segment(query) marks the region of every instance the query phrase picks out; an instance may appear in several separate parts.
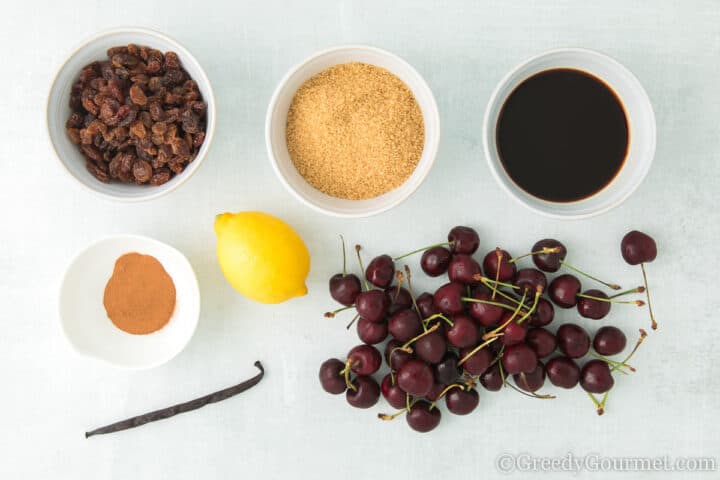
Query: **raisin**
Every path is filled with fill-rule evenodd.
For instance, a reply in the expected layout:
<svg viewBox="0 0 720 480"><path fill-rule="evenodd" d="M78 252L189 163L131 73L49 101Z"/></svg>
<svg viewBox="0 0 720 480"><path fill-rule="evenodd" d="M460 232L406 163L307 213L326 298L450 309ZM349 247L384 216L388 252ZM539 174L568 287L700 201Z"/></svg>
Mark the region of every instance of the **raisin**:
<svg viewBox="0 0 720 480"><path fill-rule="evenodd" d="M175 52L170 51L165 54L164 68L167 70L172 69L179 69L181 65L178 56Z"/></svg>
<svg viewBox="0 0 720 480"><path fill-rule="evenodd" d="M109 183L110 179L109 174L105 172L95 163L89 160L86 163L86 167L88 171L100 181L104 183Z"/></svg>
<svg viewBox="0 0 720 480"><path fill-rule="evenodd" d="M130 100L137 105L143 106L147 104L147 98L144 92L141 87L137 85L133 85L129 90Z"/></svg>
<svg viewBox="0 0 720 480"><path fill-rule="evenodd" d="M171 86L181 84L185 79L185 75L181 70L177 69L171 69L166 71L164 77L163 75L162 83L167 86Z"/></svg>
<svg viewBox="0 0 720 480"><path fill-rule="evenodd" d="M197 133L199 126L199 121L198 117L189 110L187 110L181 115L182 121L182 129L187 133Z"/></svg>
<svg viewBox="0 0 720 480"><path fill-rule="evenodd" d="M132 170L134 179L136 183L140 184L147 183L151 179L153 172L151 165L147 161L143 160L137 160L133 165Z"/></svg>
<svg viewBox="0 0 720 480"><path fill-rule="evenodd" d="M146 137L147 133L145 126L142 121L138 120L134 121L129 129L129 134L140 139Z"/></svg>
<svg viewBox="0 0 720 480"><path fill-rule="evenodd" d="M91 144L89 145L81 145L81 152L89 159L96 162L100 162L102 159L102 154L98 148Z"/></svg>
<svg viewBox="0 0 720 480"><path fill-rule="evenodd" d="M80 132L77 128L69 127L68 126L67 131L68 136L73 144L79 145L81 142L80 136Z"/></svg>
<svg viewBox="0 0 720 480"><path fill-rule="evenodd" d="M171 174L169 170L165 169L155 172L150 180L150 184L156 186L161 185L168 182Z"/></svg>
<svg viewBox="0 0 720 480"><path fill-rule="evenodd" d="M83 118L81 114L77 112L73 112L66 122L66 127L69 128L78 128L82 126L82 124Z"/></svg>
<svg viewBox="0 0 720 480"><path fill-rule="evenodd" d="M199 132L193 136L193 147L197 149L203 144L205 137L205 133L206 132L203 131Z"/></svg>

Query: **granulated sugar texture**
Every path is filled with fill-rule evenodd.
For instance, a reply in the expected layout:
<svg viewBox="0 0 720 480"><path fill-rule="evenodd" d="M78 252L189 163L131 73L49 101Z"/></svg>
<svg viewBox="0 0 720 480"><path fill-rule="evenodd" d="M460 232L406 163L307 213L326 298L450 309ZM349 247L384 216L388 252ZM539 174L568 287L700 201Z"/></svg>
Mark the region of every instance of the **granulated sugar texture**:
<svg viewBox="0 0 720 480"><path fill-rule="evenodd" d="M310 78L297 91L289 109L286 130L287 147L296 169L314 187L331 196L348 199L366 199L378 196L399 186L412 174L421 156L424 143L424 124L421 110L412 92L399 78L383 68L361 63L347 63L331 67Z"/></svg>

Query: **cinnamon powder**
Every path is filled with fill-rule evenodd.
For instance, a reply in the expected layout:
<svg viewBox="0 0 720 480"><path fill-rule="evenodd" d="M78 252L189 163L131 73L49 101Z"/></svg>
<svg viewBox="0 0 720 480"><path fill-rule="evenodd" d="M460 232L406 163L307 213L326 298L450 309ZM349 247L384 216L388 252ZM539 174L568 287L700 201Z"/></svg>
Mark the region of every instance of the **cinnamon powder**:
<svg viewBox="0 0 720 480"><path fill-rule="evenodd" d="M136 253L130 253L120 256L116 261L113 273L105 288L103 302L108 316L115 326L128 333L135 334L147 334L157 331L166 325L172 316L175 307L176 297L176 291L174 283L159 261L155 257Z"/></svg>

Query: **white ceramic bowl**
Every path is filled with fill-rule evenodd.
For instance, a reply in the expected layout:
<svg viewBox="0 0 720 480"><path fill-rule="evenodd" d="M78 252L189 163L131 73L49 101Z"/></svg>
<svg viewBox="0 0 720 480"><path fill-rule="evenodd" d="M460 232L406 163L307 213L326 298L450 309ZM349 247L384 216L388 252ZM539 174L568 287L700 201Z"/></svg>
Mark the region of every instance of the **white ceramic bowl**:
<svg viewBox="0 0 720 480"><path fill-rule="evenodd" d="M266 145L271 163L278 177L287 189L297 198L307 205L320 212L340 217L362 217L377 214L396 206L411 195L421 184L432 168L438 149L440 137L440 129L438 109L431 90L419 73L407 62L395 55L377 48L359 45L333 47L315 54L290 70L280 82L271 99L266 116ZM306 80L332 66L350 62L362 62L387 69L403 81L413 93L423 114L425 137L423 152L416 169L404 183L396 189L374 198L362 200L351 200L332 197L314 188L298 173L289 155L286 142L286 125L288 111L295 93Z"/></svg>
<svg viewBox="0 0 720 480"><path fill-rule="evenodd" d="M493 93L486 109L483 128L483 142L486 159L496 180L509 195L531 210L551 217L569 219L585 218L605 212L617 206L630 196L640 184L649 170L654 156L656 141L656 127L653 109L648 96L637 78L627 69L615 60L605 55L591 50L569 48L549 51L533 57L519 65L503 78ZM573 68L588 72L606 82L621 100L629 123L630 143L626 159L620 171L612 182L602 190L591 196L575 202L559 203L547 201L531 195L520 188L509 176L502 165L496 143L496 126L499 114L507 98L520 83L536 73L553 68Z"/></svg>
<svg viewBox="0 0 720 480"><path fill-rule="evenodd" d="M210 83L204 71L193 55L176 41L158 32L139 28L119 28L98 33L80 44L61 67L55 78L48 95L46 116L48 133L51 144L64 169L81 184L99 195L121 201L140 201L154 199L174 190L190 178L204 160L212 142L216 123L214 94ZM106 50L111 47L126 45L130 43L149 46L165 52L170 51L176 52L184 68L197 83L204 100L207 104L206 137L196 157L182 172L163 185L157 186L114 183L105 184L97 180L85 167L85 159L76 145L72 144L66 133L65 123L71 113L69 102L71 87L78 77L82 68L93 61L106 59Z"/></svg>
<svg viewBox="0 0 720 480"><path fill-rule="evenodd" d="M182 351L192 337L197 326L200 310L200 297L198 284L192 267L186 258L177 250L154 239L131 235L123 235L103 239L89 246L70 263L62 282L59 297L59 311L62 328L71 345L81 354L98 359L114 366L133 369L151 368L165 363ZM107 316L103 303L104 289L113 272L117 257L132 252L151 255L161 263L174 282L176 290L176 307L170 320L161 330L145 335L129 334L116 327Z"/></svg>

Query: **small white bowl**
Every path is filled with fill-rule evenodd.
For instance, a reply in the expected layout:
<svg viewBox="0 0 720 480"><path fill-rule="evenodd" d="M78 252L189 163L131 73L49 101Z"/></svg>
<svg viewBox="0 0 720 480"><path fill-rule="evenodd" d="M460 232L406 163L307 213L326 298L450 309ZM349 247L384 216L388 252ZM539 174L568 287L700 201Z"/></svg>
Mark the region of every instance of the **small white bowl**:
<svg viewBox="0 0 720 480"><path fill-rule="evenodd" d="M572 48L566 48L545 52L529 59L516 67L503 78L492 94L485 112L483 131L483 141L485 157L496 180L510 196L533 211L553 218L572 219L587 218L607 211L619 205L633 193L648 173L654 156L656 141L656 127L653 109L648 96L639 81L628 69L612 58L592 50ZM572 68L587 72L601 79L609 85L621 100L629 123L629 145L627 157L620 171L608 186L591 196L578 201L564 203L547 201L534 196L521 189L509 176L502 165L496 142L496 124L502 108L507 98L519 84L536 73L555 68Z"/></svg>
<svg viewBox="0 0 720 480"><path fill-rule="evenodd" d="M176 189L192 176L206 157L214 136L216 119L214 94L210 82L201 66L192 54L176 41L163 34L147 29L129 27L103 31L84 41L73 52L62 66L54 79L48 96L46 117L48 133L51 145L65 170L81 184L104 197L127 202L142 201L157 198ZM196 157L182 172L163 185L158 186L127 184L116 182L106 184L99 181L87 171L85 158L67 136L65 125L71 113L69 102L71 87L78 78L82 68L91 62L106 59L107 48L126 45L131 43L148 46L165 52L170 51L176 52L184 68L196 83L207 105L206 130L205 140Z"/></svg>
<svg viewBox="0 0 720 480"><path fill-rule="evenodd" d="M398 56L377 48L360 45L335 47L316 53L289 71L279 84L272 97L267 112L265 130L267 150L273 169L283 184L296 198L317 211L339 217L363 217L378 214L397 205L409 197L422 183L432 168L439 147L440 129L438 109L432 92L423 78L412 66ZM297 171L288 152L286 141L286 126L289 107L298 88L311 77L332 66L351 62L362 62L387 69L403 81L413 93L423 114L425 139L422 155L415 170L405 182L397 188L374 198L362 200L351 200L332 197L318 190L308 183Z"/></svg>
<svg viewBox="0 0 720 480"><path fill-rule="evenodd" d="M84 355L95 358L114 366L131 369L145 369L161 365L176 356L185 347L192 337L197 326L200 310L200 295L196 276L189 262L178 250L151 238L132 235L123 235L102 239L86 248L70 264L62 281L59 297L59 313L63 332L75 350ZM148 335L137 335L126 333L115 326L107 316L103 303L104 289L113 272L115 263L121 255L133 252L150 255L158 260L173 280L176 290L176 305L171 320L161 329Z"/></svg>

